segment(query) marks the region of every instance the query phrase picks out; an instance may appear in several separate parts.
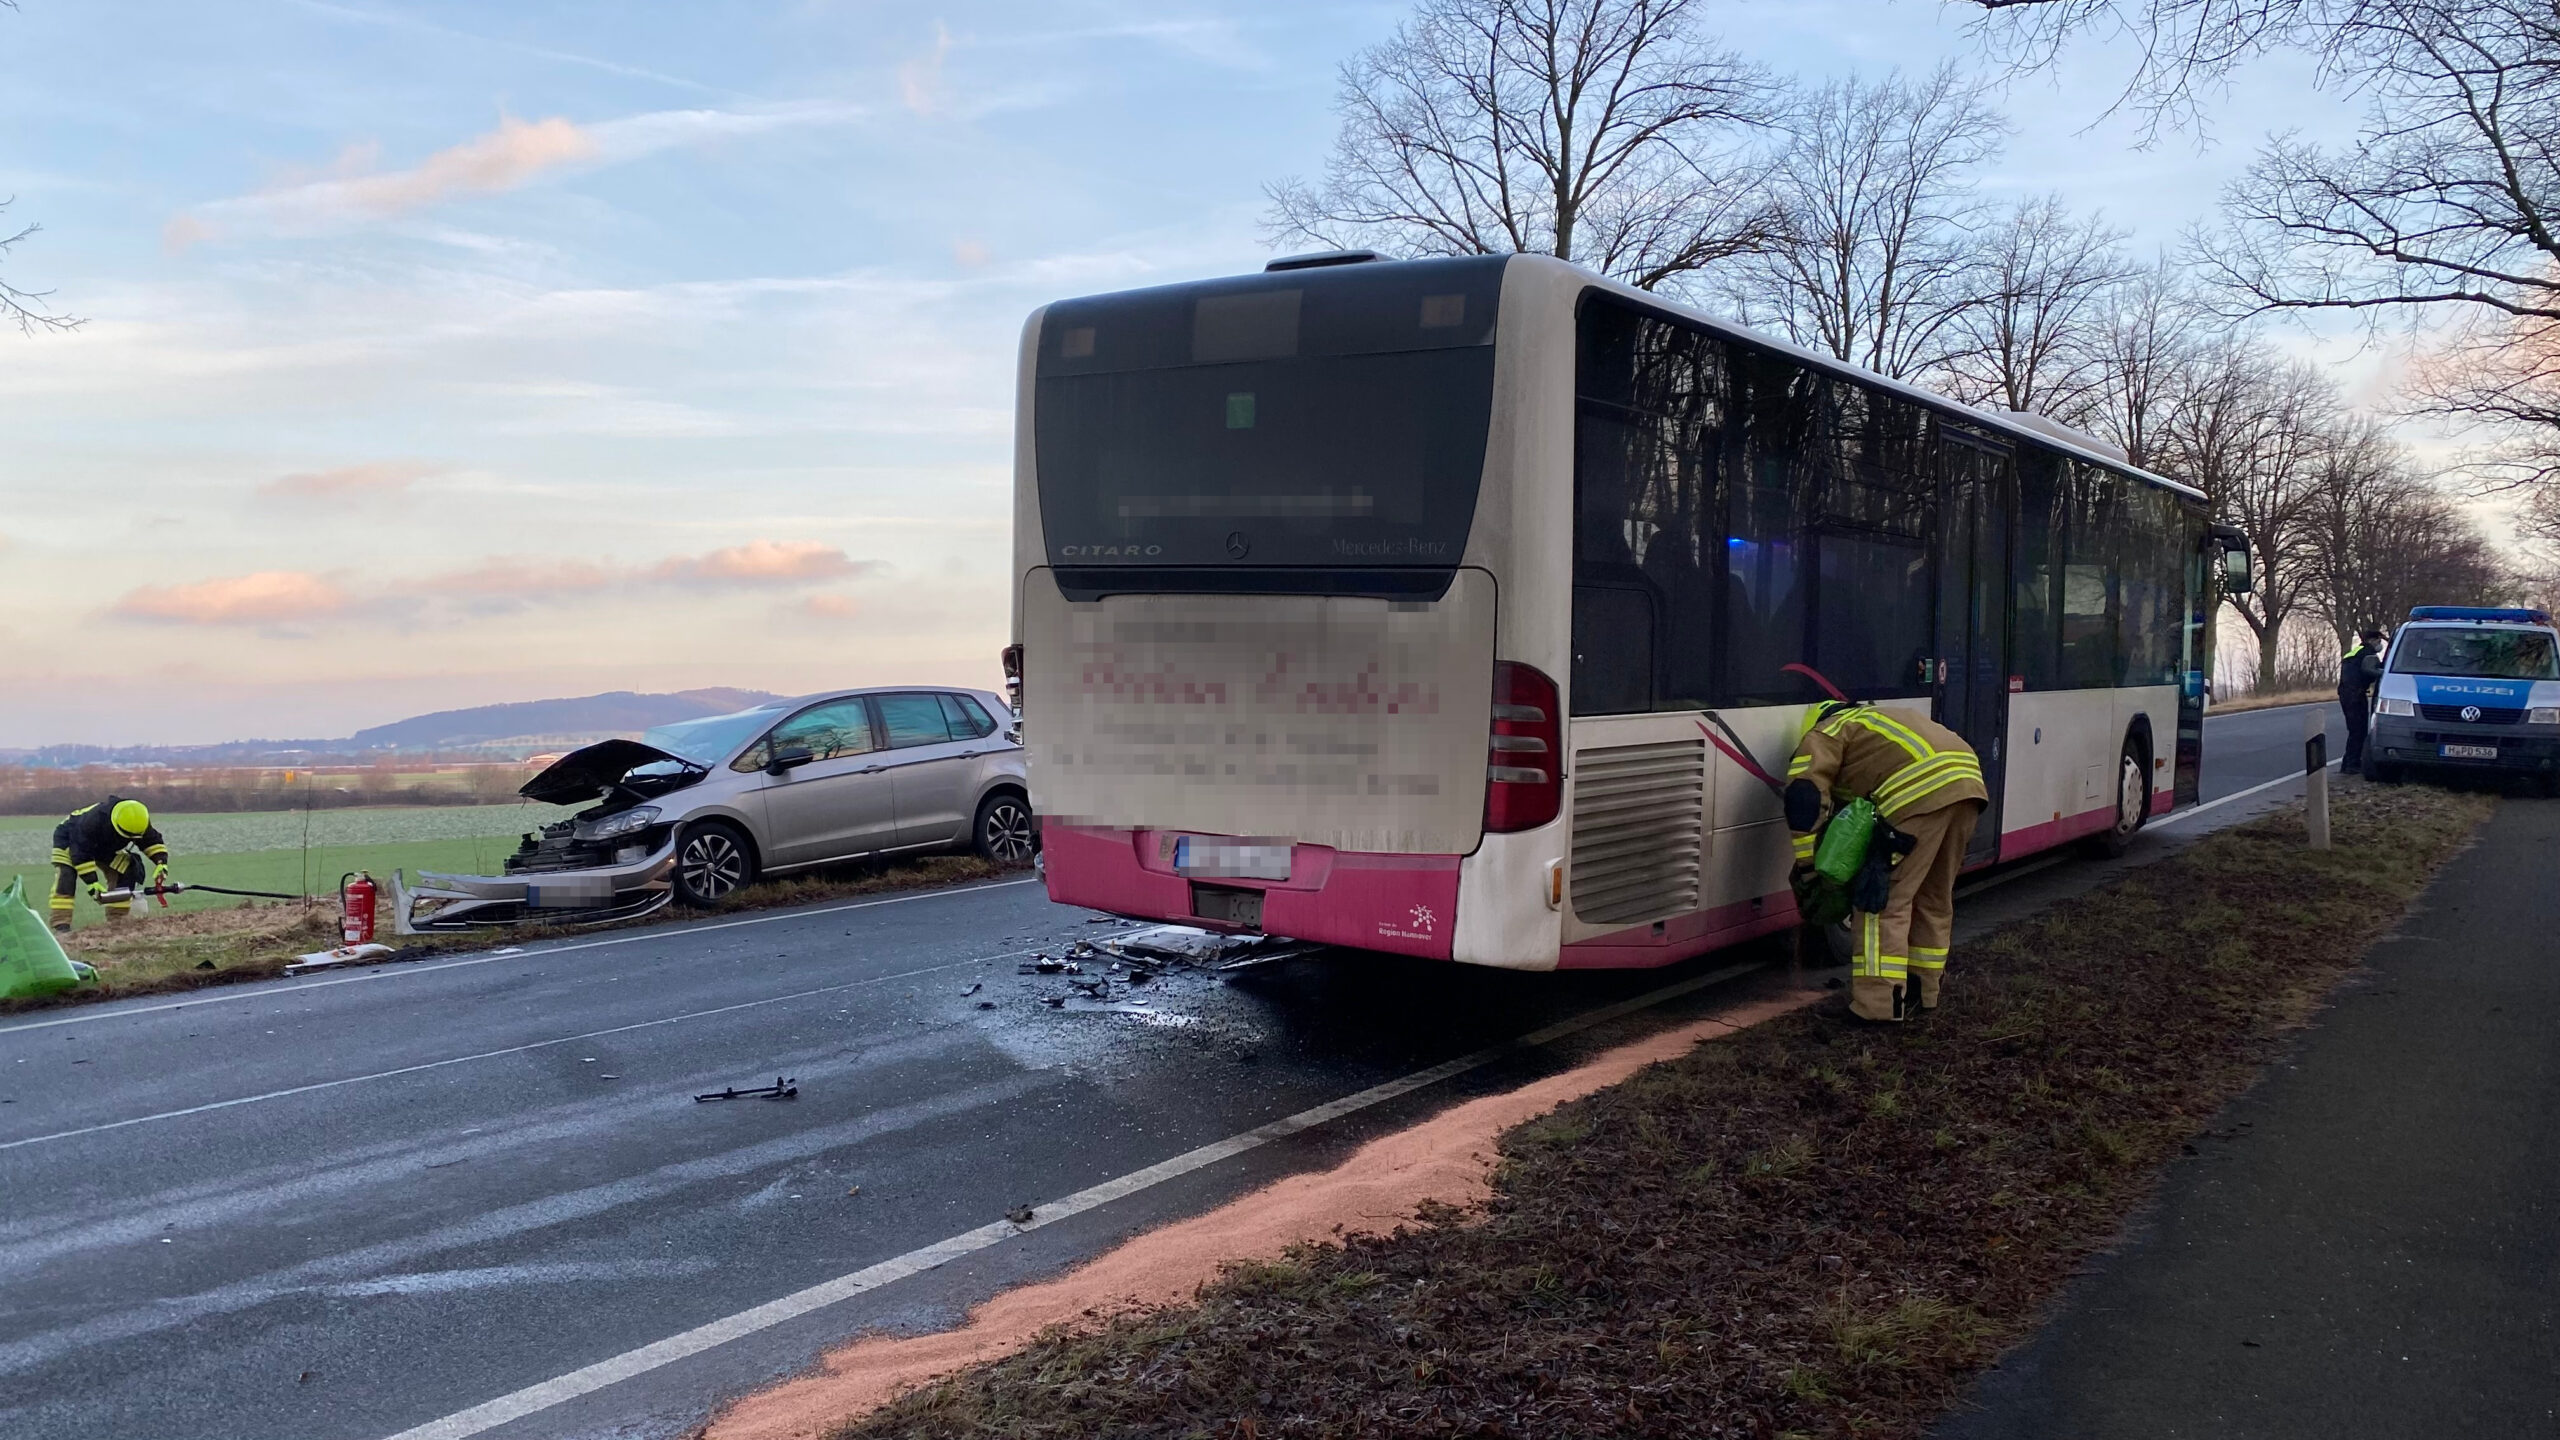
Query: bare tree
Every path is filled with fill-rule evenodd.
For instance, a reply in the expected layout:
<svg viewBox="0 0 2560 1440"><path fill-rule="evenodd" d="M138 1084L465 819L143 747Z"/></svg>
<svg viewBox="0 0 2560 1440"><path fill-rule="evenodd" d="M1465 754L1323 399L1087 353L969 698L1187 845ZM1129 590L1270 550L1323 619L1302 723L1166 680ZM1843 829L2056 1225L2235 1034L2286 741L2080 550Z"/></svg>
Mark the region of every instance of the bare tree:
<svg viewBox="0 0 2560 1440"><path fill-rule="evenodd" d="M2417 411L2488 430L2492 442L2469 458L2469 466L2491 488L2525 487L2535 491L2529 505L2560 520L2560 323L2535 317L2516 317L2500 321L2482 320L2466 326L2437 346L2413 379ZM2560 541L2560 528L2550 538Z"/></svg>
<svg viewBox="0 0 2560 1440"><path fill-rule="evenodd" d="M69 330L83 323L80 319L56 312L48 304L52 291L30 291L0 280L0 321L14 323L22 333ZM11 233L0 234L0 259L5 259L18 243L37 233L42 227L28 223ZM0 201L0 212L4 212L14 202L14 197Z"/></svg>
<svg viewBox="0 0 2560 1440"><path fill-rule="evenodd" d="M2257 582L2252 593L2229 601L2258 642L2260 685L2277 675L2287 625L2311 597L2308 524L2314 461L2324 433L2334 421L2337 403L2333 389L2308 365L2278 363L2247 339L2228 339L2201 356L2161 440L2168 468L2211 494L2218 516L2246 532L2252 549Z"/></svg>
<svg viewBox="0 0 2560 1440"><path fill-rule="evenodd" d="M2132 464L2157 469L2165 462L2161 454L2165 431L2192 381L2204 342L2204 309L2180 270L2164 259L2125 278L2104 297L2105 314L2093 344L2099 382L2087 418L2096 431L2123 448Z"/></svg>
<svg viewBox="0 0 2560 1440"><path fill-rule="evenodd" d="M1916 376L1941 366L1960 343L1954 322L1973 301L1968 272L1985 208L1975 194L1974 172L2000 151L2006 125L1977 86L1946 65L1922 79L1893 74L1871 84L1852 77L1801 94L1787 113L1788 138L1768 177L1778 215L1778 236L1766 249L1739 258L1722 270L1726 297L1743 322L1776 329L1801 344L1897 378Z"/></svg>
<svg viewBox="0 0 2560 1440"><path fill-rule="evenodd" d="M1969 403L2040 413L2077 424L2094 407L2108 377L2105 346L2110 292L2132 273L2120 247L2124 235L2095 216L2075 216L2058 195L2020 201L1978 239L1967 289L1971 302L1952 322L1958 346L1946 365L1945 388Z"/></svg>
<svg viewBox="0 0 2560 1440"><path fill-rule="evenodd" d="M2155 122L2196 120L2203 92L2217 86L2240 63L2275 49L2291 49L2331 56L2345 23L2383 0L1952 0L1982 12L1974 28L1993 54L2020 71L2047 67L2071 40L2092 33L2132 41L2137 61L2117 104L2134 106Z"/></svg>
<svg viewBox="0 0 2560 1440"><path fill-rule="evenodd" d="M1763 74L1697 33L1698 0L1427 0L1389 40L1345 64L1338 101L1343 126L1321 185L1292 181L1271 187L1267 231L1275 241L1439 254L1548 253L1643 287L1656 288L1760 244L1767 227L1747 166L1730 163L1738 147L1769 120L1777 90Z"/></svg>
<svg viewBox="0 0 2560 1440"><path fill-rule="evenodd" d="M2325 435L2311 466L2303 527L2307 589L2315 596L2332 635L2343 649L2365 626L2386 625L2419 603L2484 604L2507 599L2515 584L2485 536L2457 502L2413 473L2405 453L2372 421L2342 423Z"/></svg>
<svg viewBox="0 0 2560 1440"><path fill-rule="evenodd" d="M2231 222L2197 258L2251 308L2391 312L2438 310L2560 321L2560 7L2547 0L2366 0L2334 28L2333 49L2369 105L2359 143L2335 154L2290 139L2274 142L2226 198Z"/></svg>

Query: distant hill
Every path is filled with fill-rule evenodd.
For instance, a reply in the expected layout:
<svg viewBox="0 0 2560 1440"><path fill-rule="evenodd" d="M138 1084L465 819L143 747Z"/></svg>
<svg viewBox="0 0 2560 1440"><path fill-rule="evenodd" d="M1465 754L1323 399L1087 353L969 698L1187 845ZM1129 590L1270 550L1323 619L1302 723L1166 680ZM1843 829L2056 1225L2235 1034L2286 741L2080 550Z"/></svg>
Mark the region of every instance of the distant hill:
<svg viewBox="0 0 2560 1440"><path fill-rule="evenodd" d="M516 740L552 745L587 742L617 734L634 734L654 726L745 709L782 698L765 692L717 687L659 694L620 691L582 697L506 703L435 712L357 731L343 745L358 750L438 751L474 748Z"/></svg>
<svg viewBox="0 0 2560 1440"><path fill-rule="evenodd" d="M87 765L220 766L370 762L393 752L405 757L465 759L520 759L539 752L567 749L616 735L634 735L652 726L746 709L782 698L764 691L713 687L670 693L612 692L589 696L499 704L436 712L368 728L339 739L246 740L205 745L112 747L69 744L0 751L0 764L47 769Z"/></svg>

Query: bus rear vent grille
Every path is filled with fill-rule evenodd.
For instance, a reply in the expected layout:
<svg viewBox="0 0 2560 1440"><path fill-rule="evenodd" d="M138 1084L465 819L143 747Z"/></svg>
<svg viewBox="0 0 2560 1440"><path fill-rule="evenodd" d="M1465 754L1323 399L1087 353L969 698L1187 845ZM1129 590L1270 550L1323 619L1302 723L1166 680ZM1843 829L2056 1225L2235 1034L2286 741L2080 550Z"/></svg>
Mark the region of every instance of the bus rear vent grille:
<svg viewBox="0 0 2560 1440"><path fill-rule="evenodd" d="M1575 915L1590 923L1633 923L1684 913L1698 908L1705 821L1706 752L1704 739L1588 749L1576 752L1573 799L1572 895Z"/></svg>

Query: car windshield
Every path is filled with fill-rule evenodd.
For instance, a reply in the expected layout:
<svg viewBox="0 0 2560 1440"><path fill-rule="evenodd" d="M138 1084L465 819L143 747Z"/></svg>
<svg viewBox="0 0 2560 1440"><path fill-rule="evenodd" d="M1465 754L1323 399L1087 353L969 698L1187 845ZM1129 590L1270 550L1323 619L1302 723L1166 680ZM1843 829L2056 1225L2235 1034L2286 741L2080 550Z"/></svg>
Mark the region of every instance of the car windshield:
<svg viewBox="0 0 2560 1440"><path fill-rule="evenodd" d="M773 721L780 707L768 707L653 727L642 734L642 741L647 744L707 767L719 763Z"/></svg>
<svg viewBox="0 0 2560 1440"><path fill-rule="evenodd" d="M2550 632L2518 629L2431 628L2407 630L2390 654L2393 672L2454 677L2538 680L2560 679L2560 662Z"/></svg>

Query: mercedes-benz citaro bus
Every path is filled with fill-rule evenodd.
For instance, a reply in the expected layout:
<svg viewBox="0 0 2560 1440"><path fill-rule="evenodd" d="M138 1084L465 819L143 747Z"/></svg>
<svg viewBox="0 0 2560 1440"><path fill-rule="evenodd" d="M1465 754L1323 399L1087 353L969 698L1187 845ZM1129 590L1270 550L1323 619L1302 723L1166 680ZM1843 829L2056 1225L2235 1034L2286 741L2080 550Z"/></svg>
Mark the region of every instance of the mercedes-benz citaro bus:
<svg viewBox="0 0 2560 1440"><path fill-rule="evenodd" d="M1031 315L1022 334L1017 408L1014 645L1008 649L1052 898L1123 915L1520 969L1657 966L1791 925L1790 848L1779 799L1753 770L1782 775L1805 706L1830 692L1940 719L1976 746L1993 799L1968 861L1986 865L2086 837L2126 841L2147 817L2195 799L2218 558L2246 585L2242 537L2212 528L2198 490L2130 467L2098 441L2033 417L1984 413L1740 329L1544 256L1383 260L1350 251L1275 262L1263 273L1057 302Z"/></svg>

